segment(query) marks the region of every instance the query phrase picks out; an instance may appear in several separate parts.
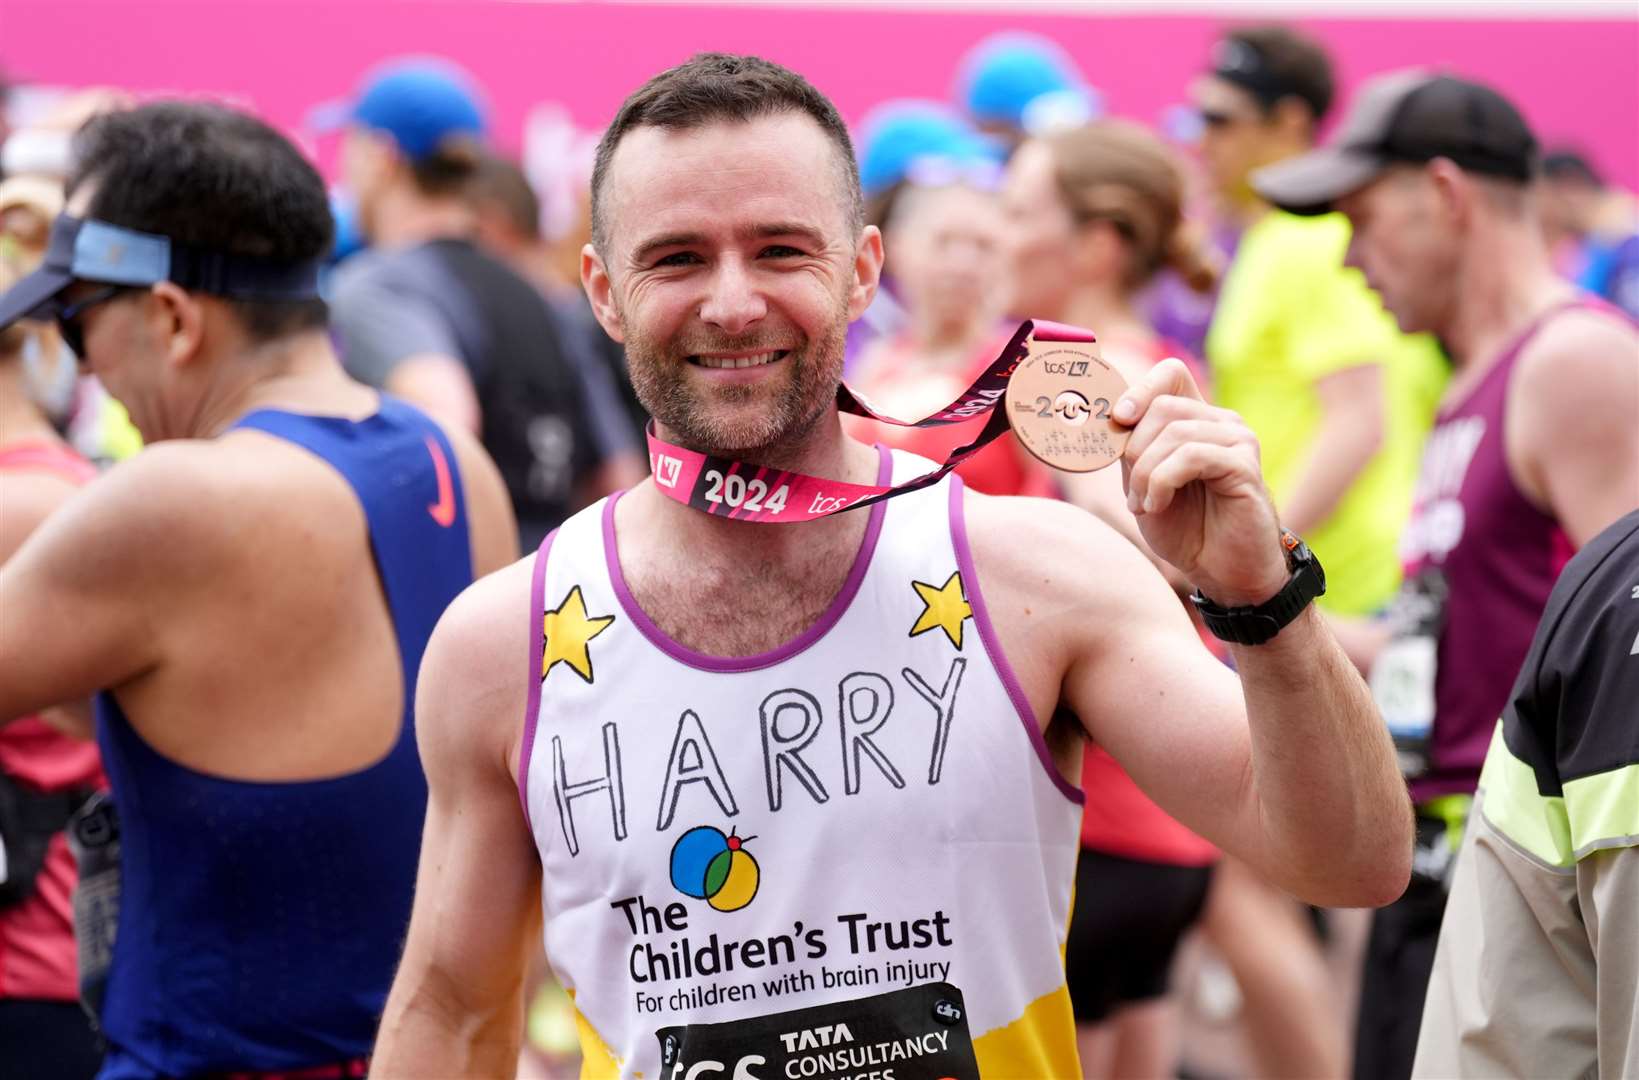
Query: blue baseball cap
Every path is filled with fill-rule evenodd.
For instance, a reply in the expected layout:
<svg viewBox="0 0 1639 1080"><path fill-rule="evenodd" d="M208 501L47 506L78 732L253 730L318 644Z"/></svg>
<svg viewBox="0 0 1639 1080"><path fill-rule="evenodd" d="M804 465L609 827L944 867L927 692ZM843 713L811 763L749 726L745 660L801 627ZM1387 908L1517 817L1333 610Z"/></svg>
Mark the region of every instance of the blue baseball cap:
<svg viewBox="0 0 1639 1080"><path fill-rule="evenodd" d="M957 100L976 123L1000 123L1019 130L1026 130L1026 113L1032 102L1046 95L1077 95L1086 100L1090 118L1102 109L1096 93L1086 83L1069 54L1053 40L1032 33L1006 32L990 36L971 49L960 64L957 81Z"/></svg>
<svg viewBox="0 0 1639 1080"><path fill-rule="evenodd" d="M880 194L906 178L918 163L934 159L958 166L996 163L1001 157L999 149L977 132L949 106L938 102L907 99L882 104L867 115L862 125L859 143L859 163L862 189L868 197Z"/></svg>
<svg viewBox="0 0 1639 1080"><path fill-rule="evenodd" d="M389 134L404 155L414 162L431 157L445 140L456 135L482 141L487 129L487 112L479 85L459 66L438 57L406 57L387 62L369 73L353 101L323 104L310 115L309 125L322 132L352 125Z"/></svg>

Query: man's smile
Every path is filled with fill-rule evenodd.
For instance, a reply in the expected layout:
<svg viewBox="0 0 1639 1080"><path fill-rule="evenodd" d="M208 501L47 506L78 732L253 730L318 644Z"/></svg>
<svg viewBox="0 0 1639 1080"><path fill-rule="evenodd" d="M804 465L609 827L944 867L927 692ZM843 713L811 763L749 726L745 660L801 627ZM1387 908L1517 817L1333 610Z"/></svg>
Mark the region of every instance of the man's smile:
<svg viewBox="0 0 1639 1080"><path fill-rule="evenodd" d="M755 353L731 354L701 354L689 356L687 361L696 366L711 369L739 369L763 366L784 358L790 350L774 350Z"/></svg>

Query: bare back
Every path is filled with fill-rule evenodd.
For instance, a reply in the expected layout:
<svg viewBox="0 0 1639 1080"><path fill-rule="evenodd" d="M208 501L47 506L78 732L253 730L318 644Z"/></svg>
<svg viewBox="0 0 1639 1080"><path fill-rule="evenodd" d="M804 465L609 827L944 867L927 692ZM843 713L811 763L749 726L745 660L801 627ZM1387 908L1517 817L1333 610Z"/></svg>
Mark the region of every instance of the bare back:
<svg viewBox="0 0 1639 1080"><path fill-rule="evenodd" d="M365 513L344 479L333 468L300 448L263 434L248 432L228 434L215 445L188 448L202 459L194 479L197 496L224 518L195 574L177 583L153 628L164 661L118 688L115 695L135 728L161 754L198 771L247 779L311 779L356 771L384 756L397 738L404 705L398 644L383 588L372 559Z"/></svg>
<svg viewBox="0 0 1639 1080"><path fill-rule="evenodd" d="M106 478L94 495L43 530L39 541L21 550L7 601L28 604L36 589L57 595L43 637L48 656L58 633L80 639L40 682L90 690L109 688L133 727L160 754L199 772L252 780L314 779L354 772L385 756L398 736L405 710L402 658L364 507L343 473L308 449L258 430L233 430L214 440L188 440L156 445ZM460 493L476 573L502 566L514 552L511 514L493 466L470 437L449 435L455 461L412 463ZM425 512L439 512L443 493L435 487ZM396 539L377 535L378 547Z"/></svg>

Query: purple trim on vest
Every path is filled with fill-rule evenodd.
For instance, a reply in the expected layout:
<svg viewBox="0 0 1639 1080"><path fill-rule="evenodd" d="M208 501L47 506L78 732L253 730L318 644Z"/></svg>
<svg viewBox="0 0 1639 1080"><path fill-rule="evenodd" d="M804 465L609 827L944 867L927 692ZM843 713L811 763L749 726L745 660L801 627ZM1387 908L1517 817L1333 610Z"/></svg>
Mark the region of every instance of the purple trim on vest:
<svg viewBox="0 0 1639 1080"><path fill-rule="evenodd" d="M985 650L1011 701L1042 766L1061 794L1078 806L1085 805L1085 793L1067 781L1056 766L1027 698L994 630L980 586L965 525L964 487L959 476L953 474L950 479L950 522L957 560L966 588L966 596Z"/></svg>
<svg viewBox="0 0 1639 1080"><path fill-rule="evenodd" d="M529 769L538 721L543 678L541 671L544 653L544 583L549 551L557 534L554 528L543 540L536 554L531 577L528 690L518 769L518 782L526 826L533 832L528 803L528 787Z"/></svg>
<svg viewBox="0 0 1639 1080"><path fill-rule="evenodd" d="M887 501L878 502L871 507L867 529L851 570L840 591L814 625L793 640L770 651L746 657L715 657L686 648L672 639L646 615L628 588L619 560L614 523L615 505L620 495L610 496L604 510L602 523L606 558L610 580L623 609L644 636L661 651L681 662L697 669L716 672L745 672L772 666L799 654L820 640L835 624L846 610L862 584L879 536ZM886 485L892 477L892 456L887 447L877 444L880 460L877 485Z"/></svg>

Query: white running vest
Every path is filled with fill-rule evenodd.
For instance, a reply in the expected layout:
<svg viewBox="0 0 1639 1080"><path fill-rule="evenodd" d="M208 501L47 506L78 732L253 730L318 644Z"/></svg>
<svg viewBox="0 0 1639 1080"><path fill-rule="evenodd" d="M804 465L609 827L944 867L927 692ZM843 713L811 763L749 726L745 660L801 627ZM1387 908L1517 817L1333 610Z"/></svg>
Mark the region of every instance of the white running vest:
<svg viewBox="0 0 1639 1080"><path fill-rule="evenodd" d="M725 659L697 655L668 638L639 609L618 568L611 498L573 516L541 547L534 574L533 686L520 760L525 809L541 860L546 954L576 1003L587 1076L663 1080L956 1080L1079 1077L1063 964L1082 798L1057 772L988 618L963 527L961 483L953 479L873 506L864 542L841 593L813 628L782 648L753 658ZM919 457L879 451L898 481L932 468Z"/></svg>

